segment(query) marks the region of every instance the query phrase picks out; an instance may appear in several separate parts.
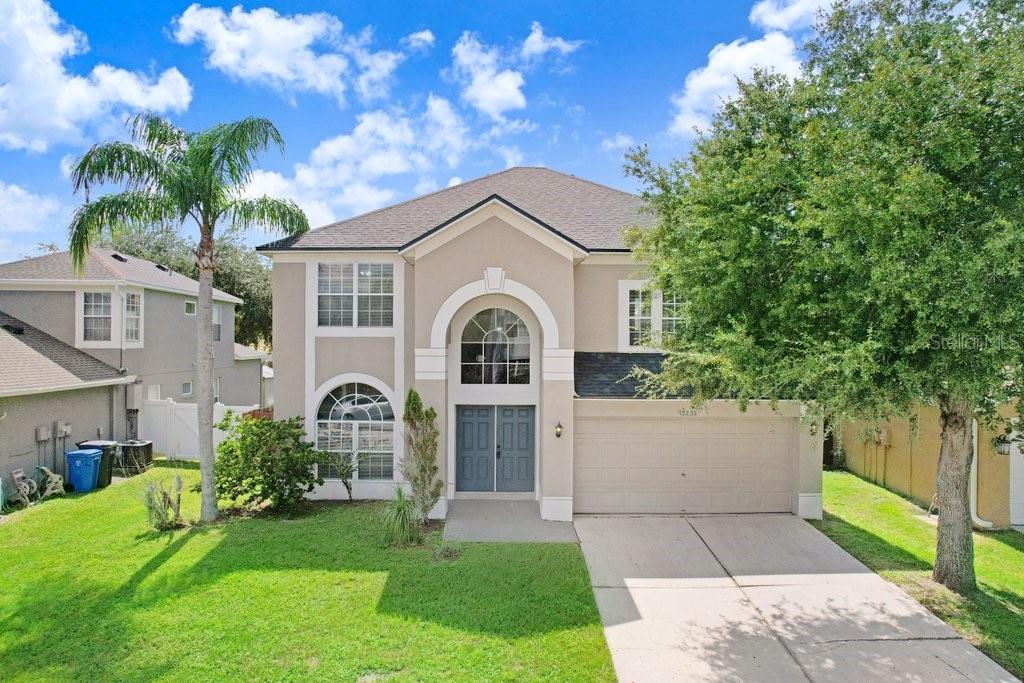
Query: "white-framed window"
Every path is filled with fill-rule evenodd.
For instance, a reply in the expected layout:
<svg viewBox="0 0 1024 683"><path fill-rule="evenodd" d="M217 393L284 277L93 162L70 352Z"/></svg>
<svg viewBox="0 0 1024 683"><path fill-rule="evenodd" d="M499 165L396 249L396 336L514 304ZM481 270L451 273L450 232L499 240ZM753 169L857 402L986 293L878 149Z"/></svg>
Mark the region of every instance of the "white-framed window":
<svg viewBox="0 0 1024 683"><path fill-rule="evenodd" d="M186 380L181 383L181 392L182 396L188 397L192 396L193 392L193 385L191 380Z"/></svg>
<svg viewBox="0 0 1024 683"><path fill-rule="evenodd" d="M347 459L354 463L354 480L391 481L394 477L394 412L390 403L381 392L368 384L352 382L341 385L327 394L318 408L316 418L316 442L318 450L333 454L336 459L318 462L318 473L326 479L339 479L339 463Z"/></svg>
<svg viewBox="0 0 1024 683"><path fill-rule="evenodd" d="M220 402L221 392L221 379L219 376L214 378L214 402Z"/></svg>
<svg viewBox="0 0 1024 683"><path fill-rule="evenodd" d="M124 305L124 338L126 342L140 342L142 338L142 294L137 292L129 292L125 294Z"/></svg>
<svg viewBox="0 0 1024 683"><path fill-rule="evenodd" d="M619 284L619 329L618 333L619 351L656 351L662 344L666 335L675 334L685 320L684 306L682 301L675 295L664 296L660 290L651 290L645 280L621 280Z"/></svg>
<svg viewBox="0 0 1024 683"><path fill-rule="evenodd" d="M394 265L389 263L319 263L317 271L317 325L323 327L392 327L394 306Z"/></svg>
<svg viewBox="0 0 1024 683"><path fill-rule="evenodd" d="M216 343L222 341L222 307L214 303L212 310L213 335L213 339Z"/></svg>
<svg viewBox="0 0 1024 683"><path fill-rule="evenodd" d="M82 337L84 341L111 341L112 321L111 292L83 292Z"/></svg>
<svg viewBox="0 0 1024 683"><path fill-rule="evenodd" d="M197 302L193 300L186 300L184 303L184 315L194 317L197 313Z"/></svg>
<svg viewBox="0 0 1024 683"><path fill-rule="evenodd" d="M479 312L472 317L463 329L460 352L462 384L530 384L530 336L526 326L519 316L505 309L491 308Z"/></svg>

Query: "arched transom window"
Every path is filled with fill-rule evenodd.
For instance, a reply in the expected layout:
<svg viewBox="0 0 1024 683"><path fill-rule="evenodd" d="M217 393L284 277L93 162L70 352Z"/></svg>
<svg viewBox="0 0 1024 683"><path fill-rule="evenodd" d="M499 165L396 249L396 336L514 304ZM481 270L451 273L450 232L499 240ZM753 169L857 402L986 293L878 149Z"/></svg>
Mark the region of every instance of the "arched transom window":
<svg viewBox="0 0 1024 683"><path fill-rule="evenodd" d="M526 326L520 317L510 311L499 308L491 308L479 312L468 322L462 333L461 346L461 380L463 384L530 384L530 337Z"/></svg>
<svg viewBox="0 0 1024 683"><path fill-rule="evenodd" d="M338 463L347 458L353 462L355 471L354 478L358 480L391 480L393 476L394 444L394 413L391 405L381 392L370 385L362 383L346 383L329 392L322 401L318 409L316 419L317 449L336 454L339 459L318 463L318 471L324 479L339 478Z"/></svg>

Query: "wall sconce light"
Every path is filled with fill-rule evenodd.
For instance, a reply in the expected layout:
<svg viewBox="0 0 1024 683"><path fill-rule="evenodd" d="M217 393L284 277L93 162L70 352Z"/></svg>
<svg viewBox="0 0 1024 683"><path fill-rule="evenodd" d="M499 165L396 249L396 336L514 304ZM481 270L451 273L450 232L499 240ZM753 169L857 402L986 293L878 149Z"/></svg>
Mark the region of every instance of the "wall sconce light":
<svg viewBox="0 0 1024 683"><path fill-rule="evenodd" d="M556 437L556 438L560 438L562 435L563 431L563 427L560 422L555 426L554 431L554 433Z"/></svg>
<svg viewBox="0 0 1024 683"><path fill-rule="evenodd" d="M997 454L1002 455L1009 455L1011 443L1007 438L1003 437L999 437L996 441L996 448Z"/></svg>

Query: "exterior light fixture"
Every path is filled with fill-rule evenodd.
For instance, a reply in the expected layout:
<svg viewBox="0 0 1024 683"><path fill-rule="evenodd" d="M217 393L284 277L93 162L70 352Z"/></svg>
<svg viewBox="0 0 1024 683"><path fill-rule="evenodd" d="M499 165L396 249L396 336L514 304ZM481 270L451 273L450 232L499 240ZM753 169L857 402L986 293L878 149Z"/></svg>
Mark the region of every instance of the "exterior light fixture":
<svg viewBox="0 0 1024 683"><path fill-rule="evenodd" d="M563 431L563 427L560 422L555 426L554 431L554 433L556 437L556 438L560 438L562 435Z"/></svg>
<svg viewBox="0 0 1024 683"><path fill-rule="evenodd" d="M1009 440L1004 437L999 437L996 442L996 450L999 455L1010 455L1010 448L1011 444Z"/></svg>

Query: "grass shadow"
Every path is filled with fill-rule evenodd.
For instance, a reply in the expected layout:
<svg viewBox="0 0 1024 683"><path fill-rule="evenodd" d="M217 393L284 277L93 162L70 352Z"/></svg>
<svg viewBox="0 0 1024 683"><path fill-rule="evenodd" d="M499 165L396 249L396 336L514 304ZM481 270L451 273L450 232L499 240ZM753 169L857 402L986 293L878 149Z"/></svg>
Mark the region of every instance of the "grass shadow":
<svg viewBox="0 0 1024 683"><path fill-rule="evenodd" d="M876 572L889 570L904 571L931 571L932 565L909 552L892 544L875 534L850 522L838 515L826 511L821 521L811 522L815 527Z"/></svg>

